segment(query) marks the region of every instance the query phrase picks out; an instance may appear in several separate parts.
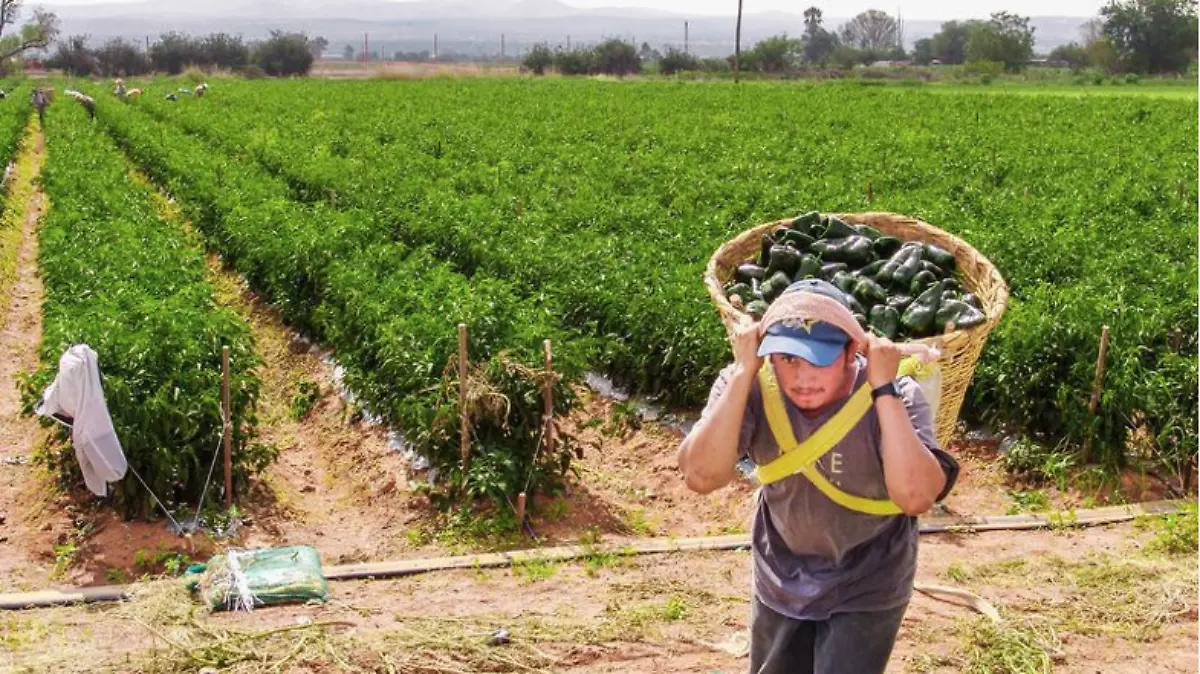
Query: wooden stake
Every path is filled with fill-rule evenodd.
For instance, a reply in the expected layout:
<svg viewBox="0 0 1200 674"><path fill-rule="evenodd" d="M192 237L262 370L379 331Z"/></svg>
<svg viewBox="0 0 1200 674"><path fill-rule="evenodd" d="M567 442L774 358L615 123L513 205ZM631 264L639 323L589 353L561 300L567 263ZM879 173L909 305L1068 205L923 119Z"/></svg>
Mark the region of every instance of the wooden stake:
<svg viewBox="0 0 1200 674"><path fill-rule="evenodd" d="M1109 336L1109 326L1103 325L1102 330L1098 356L1096 366L1091 398L1089 404L1089 413L1093 415L1096 413L1101 398L1102 388L1102 382L1104 373L1106 356L1108 348Z"/></svg>
<svg viewBox="0 0 1200 674"><path fill-rule="evenodd" d="M866 194L868 203L872 202L873 198L873 184L872 180L868 180Z"/></svg>
<svg viewBox="0 0 1200 674"><path fill-rule="evenodd" d="M223 459L225 508L229 510L232 505L233 492L232 483L232 464L231 447L232 435L230 389L229 354L229 346L224 346L222 350L222 408L223 430L223 443L224 455Z"/></svg>
<svg viewBox="0 0 1200 674"><path fill-rule="evenodd" d="M544 446L547 452L552 452L555 440L554 436L553 415L553 390L552 349L550 340L546 339L543 343L544 357L544 370L545 376L543 384L543 399L544 403L543 422L544 426L543 435Z"/></svg>
<svg viewBox="0 0 1200 674"><path fill-rule="evenodd" d="M460 383L460 437L461 469L464 483L469 465L470 440L469 433L469 417L467 407L468 366L467 353L467 325L460 322L457 326L458 338L458 368Z"/></svg>
<svg viewBox="0 0 1200 674"><path fill-rule="evenodd" d="M516 517L518 525L518 528L522 528L524 522L527 498L525 491L518 494L516 509Z"/></svg>
<svg viewBox="0 0 1200 674"><path fill-rule="evenodd" d="M1102 391L1102 382L1108 344L1109 330L1108 325L1103 325L1091 397L1088 406L1089 414L1094 416L1098 408ZM1085 440L1083 450L1083 465L1091 465L1093 458L1092 452L1093 448L1092 435L1089 433Z"/></svg>

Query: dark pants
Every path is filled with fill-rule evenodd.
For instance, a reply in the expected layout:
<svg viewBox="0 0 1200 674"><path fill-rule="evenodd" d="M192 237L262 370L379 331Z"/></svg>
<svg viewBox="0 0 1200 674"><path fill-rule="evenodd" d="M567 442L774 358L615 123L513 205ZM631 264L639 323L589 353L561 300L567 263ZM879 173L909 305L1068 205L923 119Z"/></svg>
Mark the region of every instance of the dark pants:
<svg viewBox="0 0 1200 674"><path fill-rule="evenodd" d="M824 621L803 621L787 618L766 607L755 597L752 602L750 661L750 674L882 674L885 669L907 606L881 611L836 614Z"/></svg>

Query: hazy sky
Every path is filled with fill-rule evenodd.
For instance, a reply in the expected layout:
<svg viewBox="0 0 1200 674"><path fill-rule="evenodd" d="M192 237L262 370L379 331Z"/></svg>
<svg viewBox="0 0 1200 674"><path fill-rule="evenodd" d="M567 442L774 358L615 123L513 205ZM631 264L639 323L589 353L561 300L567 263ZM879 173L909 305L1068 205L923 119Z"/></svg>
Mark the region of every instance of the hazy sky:
<svg viewBox="0 0 1200 674"><path fill-rule="evenodd" d="M849 17L871 8L880 9L894 15L898 7L906 19L947 19L972 16L985 17L995 11L1006 10L1025 16L1094 16L1105 3L1101 0L971 0L967 2L960 0L908 0L900 3L895 0L847 0L840 2L812 2L805 0L743 0L743 12L782 11L799 14L806 8L814 5L822 9L827 17ZM567 4L583 7L595 7L627 5L684 13L707 14L736 14L737 0L567 0Z"/></svg>
<svg viewBox="0 0 1200 674"><path fill-rule="evenodd" d="M1027 16L1060 16L1087 17L1097 15L1105 0L908 0L901 2L894 0L846 0L839 2L803 0L743 0L744 12L783 11L798 14L814 4L823 10L828 17L848 17L870 8L882 9L894 15L898 8L907 19L948 19L977 17L984 18L994 11L1006 10ZM732 15L736 13L736 0L565 0L566 4L584 8L628 6L668 11L681 14L702 15ZM46 0L47 5L84 5L115 2L128 2L137 0ZM483 0L489 4L503 4L506 0ZM448 3L463 4L463 0L447 0ZM32 0L29 5L39 4L38 0Z"/></svg>

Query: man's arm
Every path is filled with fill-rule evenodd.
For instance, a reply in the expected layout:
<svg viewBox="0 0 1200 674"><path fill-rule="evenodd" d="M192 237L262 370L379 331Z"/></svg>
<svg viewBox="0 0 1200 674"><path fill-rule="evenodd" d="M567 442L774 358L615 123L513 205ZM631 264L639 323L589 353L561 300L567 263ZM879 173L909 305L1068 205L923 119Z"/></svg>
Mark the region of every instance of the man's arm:
<svg viewBox="0 0 1200 674"><path fill-rule="evenodd" d="M678 461L688 487L699 493L709 493L730 483L736 476L735 465L738 459L739 440L745 411L751 390L762 361L757 355L759 339L756 325L748 321L735 330L734 343L735 361L725 386L705 414L680 445Z"/></svg>
<svg viewBox="0 0 1200 674"><path fill-rule="evenodd" d="M875 403L881 431L881 454L887 491L890 499L908 515L918 515L930 509L946 485L946 475L940 462L920 438L910 418L903 400L893 396L881 396ZM874 389L896 379L901 354L894 344L888 340L872 336L868 353L868 382Z"/></svg>

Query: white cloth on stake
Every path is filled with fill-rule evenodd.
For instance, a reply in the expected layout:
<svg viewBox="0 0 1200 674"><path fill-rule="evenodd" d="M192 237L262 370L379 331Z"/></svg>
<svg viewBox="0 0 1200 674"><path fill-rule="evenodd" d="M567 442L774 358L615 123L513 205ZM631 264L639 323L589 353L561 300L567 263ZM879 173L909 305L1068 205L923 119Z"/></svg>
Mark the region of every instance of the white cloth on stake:
<svg viewBox="0 0 1200 674"><path fill-rule="evenodd" d="M45 391L35 410L40 415L54 417L71 425L73 447L88 489L98 496L106 496L108 483L118 481L125 475L127 464L105 403L96 352L85 344L75 344L60 357L58 375Z"/></svg>

